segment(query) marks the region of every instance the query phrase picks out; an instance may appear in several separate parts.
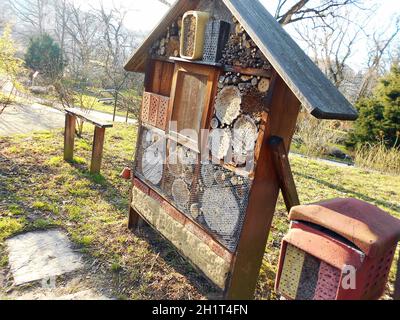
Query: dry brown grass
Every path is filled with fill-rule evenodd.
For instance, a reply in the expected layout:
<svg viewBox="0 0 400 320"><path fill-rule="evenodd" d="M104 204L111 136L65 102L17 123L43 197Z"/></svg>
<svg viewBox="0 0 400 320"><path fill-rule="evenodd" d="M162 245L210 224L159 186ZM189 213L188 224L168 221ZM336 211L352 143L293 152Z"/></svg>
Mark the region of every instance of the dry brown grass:
<svg viewBox="0 0 400 320"><path fill-rule="evenodd" d="M355 157L355 162L356 166L366 169L370 169L378 171L384 173L391 174L400 175L400 148L388 148L382 142L374 145L366 144L356 150Z"/></svg>

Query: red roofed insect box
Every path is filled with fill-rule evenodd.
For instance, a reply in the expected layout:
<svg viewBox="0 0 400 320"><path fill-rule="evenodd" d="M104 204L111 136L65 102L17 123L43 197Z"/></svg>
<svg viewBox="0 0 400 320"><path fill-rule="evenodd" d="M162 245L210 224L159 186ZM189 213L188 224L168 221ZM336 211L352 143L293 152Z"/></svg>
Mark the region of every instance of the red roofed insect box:
<svg viewBox="0 0 400 320"><path fill-rule="evenodd" d="M400 238L400 221L383 211L372 205L356 199L335 199L317 204L294 206L290 212L291 228L282 242L279 266L276 281L276 290L284 297L288 299L305 300L366 300L379 299L383 294L396 248L397 243Z"/></svg>

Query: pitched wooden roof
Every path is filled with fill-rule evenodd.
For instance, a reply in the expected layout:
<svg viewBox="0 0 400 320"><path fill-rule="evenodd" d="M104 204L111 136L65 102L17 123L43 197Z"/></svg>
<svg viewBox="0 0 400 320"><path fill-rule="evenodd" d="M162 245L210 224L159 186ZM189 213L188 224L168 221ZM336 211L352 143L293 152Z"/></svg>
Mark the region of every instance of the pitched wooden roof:
<svg viewBox="0 0 400 320"><path fill-rule="evenodd" d="M348 101L326 77L313 62L258 0L221 0L241 24L274 68L305 107L315 118L324 119L355 120L358 116L357 112ZM164 33L167 28L177 17L185 12L196 8L201 0L179 0L175 4L138 50L134 53L125 66L126 71L145 72L145 62L148 57L151 45Z"/></svg>

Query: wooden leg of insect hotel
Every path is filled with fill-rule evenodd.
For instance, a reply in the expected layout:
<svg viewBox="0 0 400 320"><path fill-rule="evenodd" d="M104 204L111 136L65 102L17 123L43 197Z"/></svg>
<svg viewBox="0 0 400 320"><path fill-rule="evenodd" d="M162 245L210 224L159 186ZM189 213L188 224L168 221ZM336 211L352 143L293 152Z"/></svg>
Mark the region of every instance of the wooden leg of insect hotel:
<svg viewBox="0 0 400 320"><path fill-rule="evenodd" d="M75 132L76 120L76 116L66 113L65 122L64 143L64 160L67 161L72 161L73 159L74 142Z"/></svg>
<svg viewBox="0 0 400 320"><path fill-rule="evenodd" d="M100 173L100 171L102 159L104 140L105 132L105 128L97 127L98 126L95 127L94 136L92 154L90 173L94 174L96 173Z"/></svg>

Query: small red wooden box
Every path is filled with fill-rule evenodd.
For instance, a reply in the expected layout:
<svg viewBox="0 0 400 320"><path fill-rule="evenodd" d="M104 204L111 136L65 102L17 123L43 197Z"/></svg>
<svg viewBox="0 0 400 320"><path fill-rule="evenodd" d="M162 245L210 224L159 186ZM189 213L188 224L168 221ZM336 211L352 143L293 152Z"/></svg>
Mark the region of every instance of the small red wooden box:
<svg viewBox="0 0 400 320"><path fill-rule="evenodd" d="M288 233L283 239L281 249L279 267L276 280L276 290L287 299L310 300L367 300L378 299L383 294L395 252L397 243L400 239L400 221L389 214L368 203L354 199L336 199L328 201L309 205L304 205L293 207L290 213L291 227Z"/></svg>

